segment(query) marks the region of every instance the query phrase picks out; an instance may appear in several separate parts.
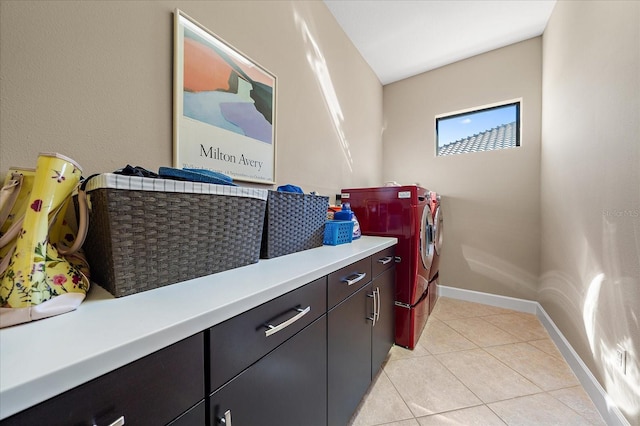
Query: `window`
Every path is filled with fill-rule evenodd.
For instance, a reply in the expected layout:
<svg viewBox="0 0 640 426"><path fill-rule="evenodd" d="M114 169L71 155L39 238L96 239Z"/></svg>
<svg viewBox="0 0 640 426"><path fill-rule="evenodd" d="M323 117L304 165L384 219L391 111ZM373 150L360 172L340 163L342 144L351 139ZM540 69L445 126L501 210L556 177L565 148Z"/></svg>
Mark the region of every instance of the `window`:
<svg viewBox="0 0 640 426"><path fill-rule="evenodd" d="M516 147L520 146L520 101L510 102L497 105L487 106L461 112L445 114L436 117L436 156L442 156L465 153L486 151Z"/></svg>

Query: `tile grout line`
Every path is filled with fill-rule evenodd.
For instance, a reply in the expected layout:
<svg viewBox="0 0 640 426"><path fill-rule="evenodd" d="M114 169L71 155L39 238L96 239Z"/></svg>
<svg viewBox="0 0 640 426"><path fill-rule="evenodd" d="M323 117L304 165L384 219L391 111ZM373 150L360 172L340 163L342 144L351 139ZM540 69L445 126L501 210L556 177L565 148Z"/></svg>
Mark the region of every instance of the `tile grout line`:
<svg viewBox="0 0 640 426"><path fill-rule="evenodd" d="M511 331L507 330L499 325L491 323L492 322L486 321L498 328L507 333L512 335L517 338L521 338L521 336L518 336L511 332ZM530 314L526 313L524 314L530 315L534 318L544 331L544 327L537 317L533 314ZM517 311L512 311L515 313L520 313ZM493 316L495 315L487 315L487 317L489 316ZM549 338L550 338L546 332L546 329L545 332ZM508 315L506 314L500 314L503 315ZM535 339L538 340L542 340L540 339ZM497 315L494 316L498 316L499 315Z"/></svg>
<svg viewBox="0 0 640 426"><path fill-rule="evenodd" d="M394 382L386 373L383 368L382 374L386 374L385 375L399 396L403 403L407 408L411 414L413 419L417 421L417 419L414 413L411 409L409 405L405 400L402 394L399 390ZM427 356L423 356L419 358L424 358ZM404 419L407 420L411 420L409 419ZM405 420L400 420L403 421ZM371 425L374 426L376 425Z"/></svg>
<svg viewBox="0 0 640 426"><path fill-rule="evenodd" d="M541 389L542 392L548 392L535 382L527 377L521 372L507 364L499 358L494 355L490 352L485 350L485 352L504 365L522 377L530 382L537 387ZM523 341L525 342L520 342L501 345L486 346L489 348L497 348L503 346L507 346L517 344L525 344L531 347L535 351L537 351L544 355L553 356L539 349L533 345L532 345L527 341ZM580 385L579 381L565 360L562 360L566 365L568 371L576 378L577 382L574 386ZM552 358L559 359L554 357ZM557 389L553 389L554 390L559 390ZM558 388L563 389L565 388Z"/></svg>
<svg viewBox="0 0 640 426"><path fill-rule="evenodd" d="M481 348L488 347L498 346L506 344L511 344L509 343L502 343L487 345L482 345L476 342L469 337L468 337L460 331L456 329L448 324L444 323L447 325L459 334L476 345L476 346ZM504 332L515 338L519 339L519 337L515 336L511 333L507 332L485 320L480 317L469 317L463 319L479 319L488 324L499 329L499 330ZM514 343L519 343L517 342L511 342Z"/></svg>

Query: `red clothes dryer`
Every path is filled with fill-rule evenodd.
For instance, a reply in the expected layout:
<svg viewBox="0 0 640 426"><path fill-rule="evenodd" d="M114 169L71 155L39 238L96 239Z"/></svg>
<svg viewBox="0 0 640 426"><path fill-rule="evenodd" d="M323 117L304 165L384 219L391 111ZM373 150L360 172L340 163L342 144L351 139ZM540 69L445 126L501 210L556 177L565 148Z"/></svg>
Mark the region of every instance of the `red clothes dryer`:
<svg viewBox="0 0 640 426"><path fill-rule="evenodd" d="M363 235L396 237L398 241L396 249L397 260L396 271L395 321L395 343L406 348L413 349L426 323L429 313L429 287L430 269L435 251L432 232L433 216L430 206L430 193L427 189L414 185L408 186L342 189L341 199L343 203L349 203L359 222Z"/></svg>

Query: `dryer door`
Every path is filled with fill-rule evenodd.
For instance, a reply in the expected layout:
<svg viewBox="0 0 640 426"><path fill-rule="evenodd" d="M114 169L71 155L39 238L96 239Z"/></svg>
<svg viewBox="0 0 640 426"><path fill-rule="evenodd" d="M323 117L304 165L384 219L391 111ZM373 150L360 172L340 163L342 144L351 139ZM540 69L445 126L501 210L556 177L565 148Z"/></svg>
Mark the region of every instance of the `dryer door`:
<svg viewBox="0 0 640 426"><path fill-rule="evenodd" d="M440 255L443 243L443 217L440 205L436 209L433 230L433 238L436 254Z"/></svg>
<svg viewBox="0 0 640 426"><path fill-rule="evenodd" d="M434 255L433 232L433 219L430 208L427 204L423 209L421 222L420 237L420 253L422 262L425 269L429 270L431 267Z"/></svg>

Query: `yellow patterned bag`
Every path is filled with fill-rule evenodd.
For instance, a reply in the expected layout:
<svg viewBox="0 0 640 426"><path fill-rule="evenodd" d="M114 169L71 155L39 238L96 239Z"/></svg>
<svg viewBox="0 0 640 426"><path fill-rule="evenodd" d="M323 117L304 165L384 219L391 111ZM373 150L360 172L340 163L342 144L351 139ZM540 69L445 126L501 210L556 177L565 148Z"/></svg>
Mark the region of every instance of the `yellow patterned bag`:
<svg viewBox="0 0 640 426"><path fill-rule="evenodd" d="M86 216L82 217L82 205L78 239L65 220L67 208L80 181L82 170L72 159L56 153L43 153L38 156L36 171L25 169L11 169L3 187L4 195L0 201L0 234L0 328L56 315L75 310L84 299L89 288L88 265L82 254L78 251L86 233ZM14 193L17 186L19 193Z"/></svg>

